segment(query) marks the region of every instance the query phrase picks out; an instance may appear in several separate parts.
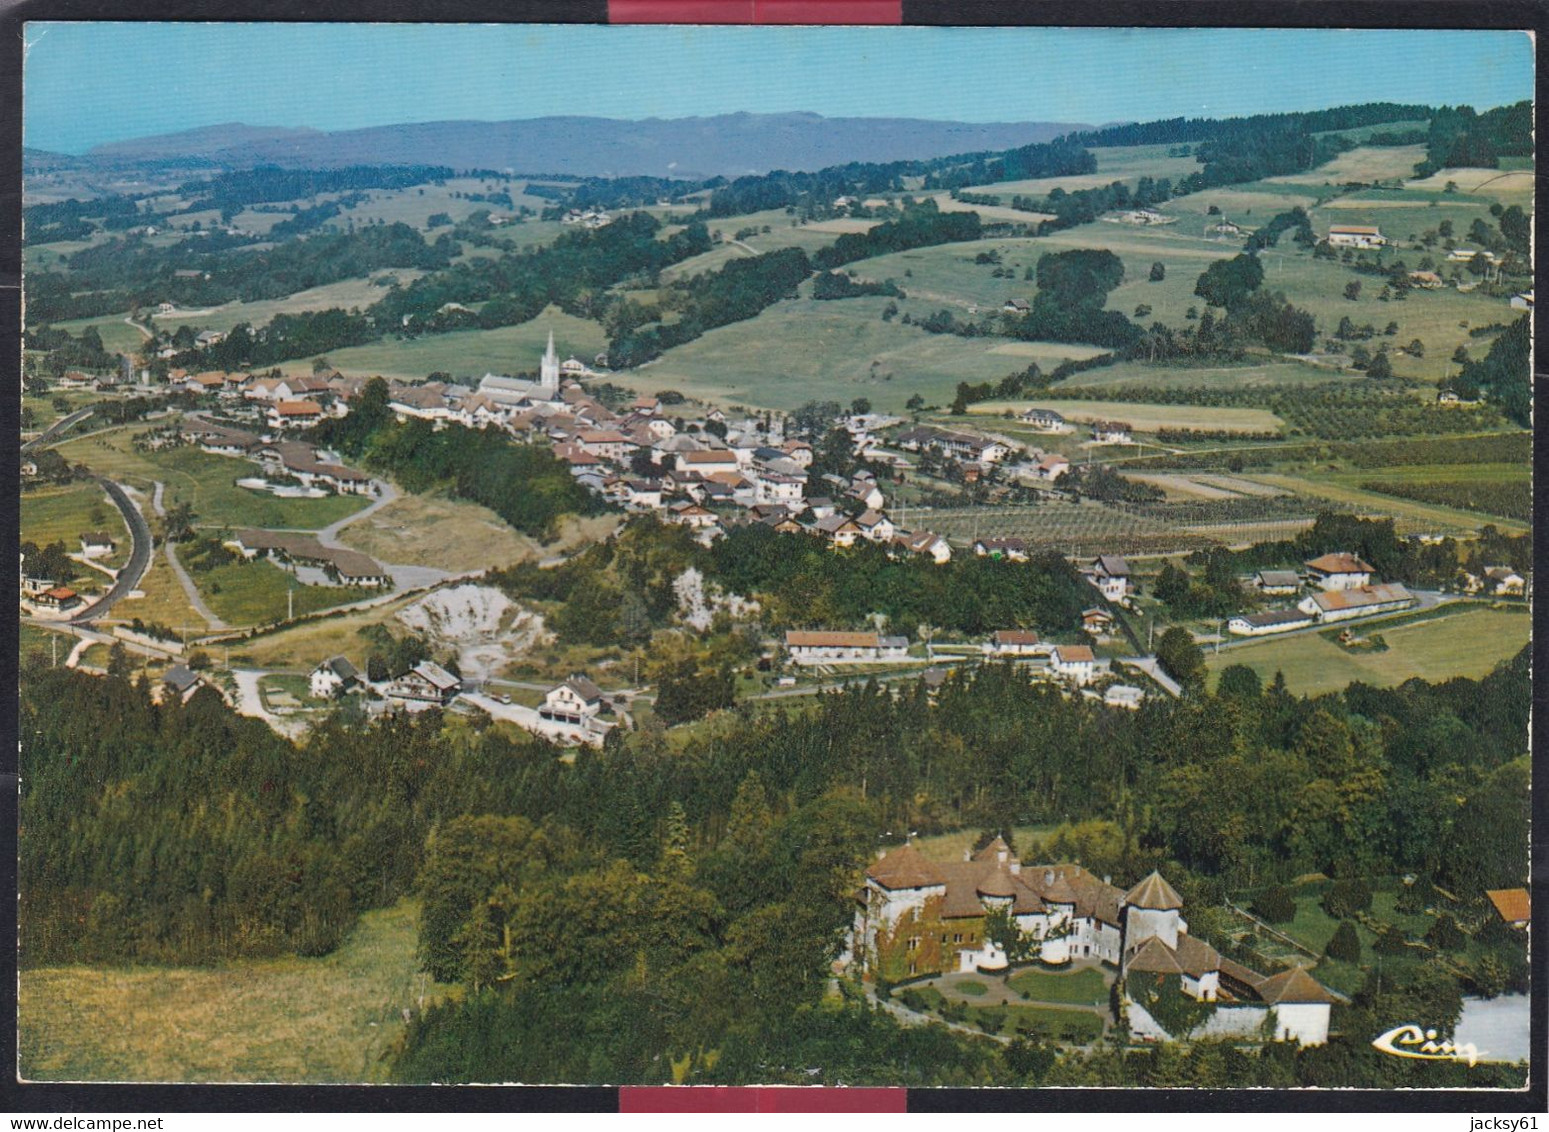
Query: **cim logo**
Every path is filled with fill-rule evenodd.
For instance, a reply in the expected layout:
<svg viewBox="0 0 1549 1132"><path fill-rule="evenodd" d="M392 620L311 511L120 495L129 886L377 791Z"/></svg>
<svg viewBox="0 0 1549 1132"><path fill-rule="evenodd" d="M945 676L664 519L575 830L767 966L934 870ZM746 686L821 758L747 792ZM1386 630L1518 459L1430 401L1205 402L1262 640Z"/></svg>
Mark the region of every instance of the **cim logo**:
<svg viewBox="0 0 1549 1132"><path fill-rule="evenodd" d="M1425 1029L1413 1024L1403 1024L1382 1034L1371 1043L1376 1049L1391 1055L1410 1059L1464 1061L1471 1066L1475 1065L1480 1053L1472 1043L1456 1044L1450 1041L1437 1042L1438 1032L1434 1029Z"/></svg>

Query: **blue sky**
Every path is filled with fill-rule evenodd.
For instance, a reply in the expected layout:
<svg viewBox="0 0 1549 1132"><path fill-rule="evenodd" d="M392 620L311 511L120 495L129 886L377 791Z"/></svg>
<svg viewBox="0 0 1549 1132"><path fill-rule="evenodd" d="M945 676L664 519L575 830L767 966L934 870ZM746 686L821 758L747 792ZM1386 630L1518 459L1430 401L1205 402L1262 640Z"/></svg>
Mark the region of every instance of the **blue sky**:
<svg viewBox="0 0 1549 1132"><path fill-rule="evenodd" d="M635 118L804 110L831 116L901 116L943 120L1104 122L1186 116L1228 116L1376 101L1493 106L1533 97L1532 40L1518 32L1456 31L642 27L506 25L35 23L27 25L24 116L25 142L29 147L75 153L105 142L227 122L334 129L453 119L500 120L566 114Z"/></svg>

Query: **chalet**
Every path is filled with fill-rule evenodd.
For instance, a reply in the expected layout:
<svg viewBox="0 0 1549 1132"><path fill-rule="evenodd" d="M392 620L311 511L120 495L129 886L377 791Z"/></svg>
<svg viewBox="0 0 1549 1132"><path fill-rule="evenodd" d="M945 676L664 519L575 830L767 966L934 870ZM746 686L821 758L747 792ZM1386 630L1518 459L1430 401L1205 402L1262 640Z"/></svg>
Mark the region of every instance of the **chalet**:
<svg viewBox="0 0 1549 1132"><path fill-rule="evenodd" d="M1091 568L1090 580L1108 600L1125 605L1131 592L1130 569L1126 560L1123 556L1110 555L1098 556Z"/></svg>
<svg viewBox="0 0 1549 1132"><path fill-rule="evenodd" d="M1133 444L1132 426L1128 422L1104 420L1097 420L1090 423L1092 439L1095 443L1124 445Z"/></svg>
<svg viewBox="0 0 1549 1132"><path fill-rule="evenodd" d="M861 536L869 541L885 543L893 541L894 527L890 519L882 512L868 509L854 520Z"/></svg>
<svg viewBox="0 0 1549 1132"><path fill-rule="evenodd" d="M1002 971L1010 965L1006 954L985 936L990 913L1008 913L1022 932L1039 941L1037 958L1046 965L1059 966L1080 959L1095 960L1117 970L1127 984L1151 981L1167 992L1217 1004L1206 1022L1192 1034L1166 1032L1141 1004L1124 995L1133 1038L1157 1040L1203 1036L1258 1038L1272 1025L1267 1037L1310 1045L1326 1042L1332 996L1299 967L1268 978L1220 956L1211 945L1189 934L1181 897L1156 871L1126 891L1074 864L1021 864L998 837L976 853L966 851L961 862L930 860L911 844L882 852L868 868L858 901L846 959L867 977L896 980L954 971Z"/></svg>
<svg viewBox="0 0 1549 1132"><path fill-rule="evenodd" d="M1520 929L1526 928L1530 921L1531 904L1528 891L1524 887L1501 890L1487 890L1485 894L1499 917L1510 927Z"/></svg>
<svg viewBox="0 0 1549 1132"><path fill-rule="evenodd" d="M1095 654L1089 646L1081 645L1059 645L1053 650L1051 667L1055 673L1072 681L1079 686L1084 686L1090 683L1095 676L1098 663Z"/></svg>
<svg viewBox="0 0 1549 1132"><path fill-rule="evenodd" d="M852 547L857 539L864 537L861 529L853 519L842 513L835 513L814 523L812 530L837 547Z"/></svg>
<svg viewBox="0 0 1549 1132"><path fill-rule="evenodd" d="M1326 240L1332 247L1379 248L1385 245L1386 241L1377 226L1345 225L1332 225L1329 230Z"/></svg>
<svg viewBox="0 0 1549 1132"><path fill-rule="evenodd" d="M384 690L389 699L407 705L446 705L461 692L461 681L433 662L424 660L399 677L388 682Z"/></svg>
<svg viewBox="0 0 1549 1132"><path fill-rule="evenodd" d="M104 532L90 532L80 535L81 552L84 557L91 558L112 553L116 548L116 544L112 536Z"/></svg>
<svg viewBox="0 0 1549 1132"><path fill-rule="evenodd" d="M683 525L695 529L705 529L716 526L718 521L715 513L698 504L691 502L681 502L675 504L669 509L666 521Z"/></svg>
<svg viewBox="0 0 1549 1132"><path fill-rule="evenodd" d="M1145 698L1145 692L1140 688L1129 685L1116 684L1109 687L1105 690L1103 697L1104 706L1134 710L1138 710Z"/></svg>
<svg viewBox="0 0 1549 1132"><path fill-rule="evenodd" d="M316 698L324 699L347 692L361 682L361 676L357 669L344 656L335 656L322 662L313 669L309 678L310 693Z"/></svg>
<svg viewBox="0 0 1549 1132"><path fill-rule="evenodd" d="M929 531L920 531L912 533L899 532L894 535L894 544L907 553L928 556L938 565L946 564L951 558L952 551L949 543L943 538Z"/></svg>
<svg viewBox="0 0 1549 1132"><path fill-rule="evenodd" d="M1405 587L1397 582L1321 592L1310 596L1299 603L1298 609L1321 622L1330 622L1368 616L1410 608L1416 604L1416 599Z"/></svg>
<svg viewBox="0 0 1549 1132"><path fill-rule="evenodd" d="M1068 423L1063 415L1051 409L1033 407L1026 410L1020 414L1020 420L1041 432L1054 433L1061 433L1073 431L1073 426Z"/></svg>
<svg viewBox="0 0 1549 1132"><path fill-rule="evenodd" d="M1260 570L1254 575L1253 584L1263 594L1273 596L1294 595L1300 591L1300 578L1295 570Z"/></svg>
<svg viewBox="0 0 1549 1132"><path fill-rule="evenodd" d="M66 612L82 604L83 599L73 590L64 586L56 586L37 594L32 600L42 610Z"/></svg>
<svg viewBox="0 0 1549 1132"><path fill-rule="evenodd" d="M1034 475L1038 480L1046 482L1057 482L1059 478L1067 473L1070 468L1070 461L1062 456L1055 454L1044 456L1034 468Z"/></svg>
<svg viewBox="0 0 1549 1132"><path fill-rule="evenodd" d="M603 694L596 684L584 676L574 675L565 681L547 691L539 711L540 717L548 721L583 726L588 726L602 708Z"/></svg>
<svg viewBox="0 0 1549 1132"><path fill-rule="evenodd" d="M267 420L269 427L279 429L312 427L322 419L323 413L322 407L315 402L307 400L277 401L269 410Z"/></svg>
<svg viewBox="0 0 1549 1132"><path fill-rule="evenodd" d="M1002 558L1014 561L1026 561L1028 557L1027 547L1023 540L1016 538L988 538L976 540L972 547L976 555L981 557Z"/></svg>
<svg viewBox="0 0 1549 1132"><path fill-rule="evenodd" d="M1116 623L1115 617L1105 609L1096 607L1087 609L1082 612L1082 620L1083 630L1096 637L1106 636L1112 631Z"/></svg>
<svg viewBox="0 0 1549 1132"><path fill-rule="evenodd" d="M1314 617L1300 609L1274 610L1234 616L1227 621L1227 632L1239 636L1262 636L1306 628L1314 624Z"/></svg>
<svg viewBox="0 0 1549 1132"><path fill-rule="evenodd" d="M1305 563L1312 583L1326 591L1353 589L1368 586L1374 568L1355 555L1344 551L1322 555Z"/></svg>
<svg viewBox="0 0 1549 1132"><path fill-rule="evenodd" d="M836 507L832 499L826 496L819 496L807 499L807 506L814 519L822 519L832 516L836 511Z"/></svg>
<svg viewBox="0 0 1549 1132"><path fill-rule="evenodd" d="M1038 633L1031 630L996 630L984 650L987 655L1000 657L1019 656L1046 655L1049 651L1048 647L1041 645Z"/></svg>
<svg viewBox="0 0 1549 1132"><path fill-rule="evenodd" d="M791 630L786 633L785 646L791 662L797 664L836 664L907 660L907 638L894 636L881 636L874 632L810 631Z"/></svg>

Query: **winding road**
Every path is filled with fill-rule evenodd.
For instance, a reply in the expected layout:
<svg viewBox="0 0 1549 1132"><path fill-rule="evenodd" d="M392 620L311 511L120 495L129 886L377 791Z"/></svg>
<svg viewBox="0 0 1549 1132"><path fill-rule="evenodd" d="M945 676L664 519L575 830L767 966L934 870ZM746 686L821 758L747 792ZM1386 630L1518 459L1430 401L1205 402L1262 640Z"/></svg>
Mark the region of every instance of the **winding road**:
<svg viewBox="0 0 1549 1132"><path fill-rule="evenodd" d="M163 546L164 556L195 612L206 621L209 629L216 631L228 629L229 625L211 611L202 598L195 584L176 555L176 544L169 539ZM161 481L155 481L151 506L158 517L165 517L166 511L163 501L165 486Z"/></svg>
<svg viewBox="0 0 1549 1132"><path fill-rule="evenodd" d="M88 407L74 412L56 421L36 437L22 444L20 450L25 453L50 442L55 437L93 414L94 409Z"/></svg>
<svg viewBox="0 0 1549 1132"><path fill-rule="evenodd" d="M127 564L122 568L110 589L98 600L70 620L71 625L84 625L105 616L119 600L137 587L150 563L152 545L151 532L144 517L121 486L102 477L98 480L122 514L132 539L132 550Z"/></svg>

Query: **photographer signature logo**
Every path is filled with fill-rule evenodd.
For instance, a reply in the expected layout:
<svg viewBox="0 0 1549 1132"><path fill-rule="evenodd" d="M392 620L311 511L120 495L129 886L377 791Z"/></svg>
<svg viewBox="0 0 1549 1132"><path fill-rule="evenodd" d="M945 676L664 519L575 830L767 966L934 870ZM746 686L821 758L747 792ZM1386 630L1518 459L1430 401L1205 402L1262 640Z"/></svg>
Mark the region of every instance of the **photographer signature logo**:
<svg viewBox="0 0 1549 1132"><path fill-rule="evenodd" d="M1403 1024L1382 1034L1371 1043L1375 1048L1390 1055L1411 1059L1447 1061L1462 1061L1474 1066L1481 1052L1471 1043L1457 1044L1451 1041L1436 1041L1439 1033L1434 1029L1425 1029L1413 1024Z"/></svg>

